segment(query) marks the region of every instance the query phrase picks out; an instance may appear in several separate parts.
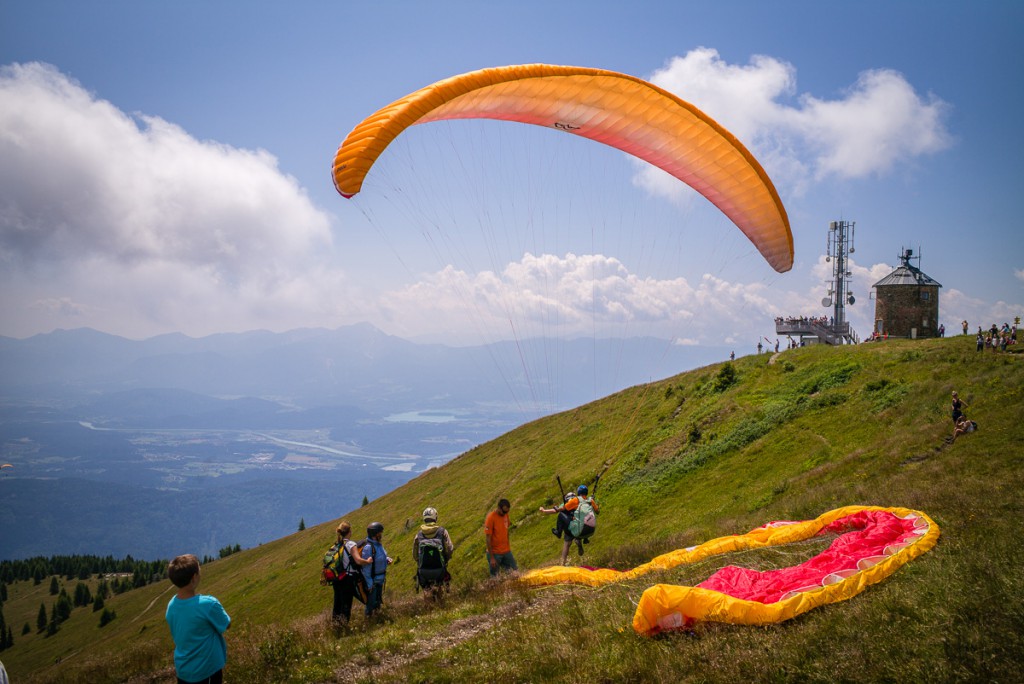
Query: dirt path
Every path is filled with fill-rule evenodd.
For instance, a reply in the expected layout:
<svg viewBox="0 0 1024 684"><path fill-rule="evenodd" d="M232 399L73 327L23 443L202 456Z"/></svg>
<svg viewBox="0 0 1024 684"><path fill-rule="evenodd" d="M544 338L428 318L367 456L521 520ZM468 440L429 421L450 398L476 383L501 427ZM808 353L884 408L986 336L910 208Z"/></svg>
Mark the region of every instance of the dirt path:
<svg viewBox="0 0 1024 684"><path fill-rule="evenodd" d="M555 597L547 598L540 596L529 602L517 600L502 605L487 613L469 616L453 621L443 632L415 638L398 652L379 654L380 658L375 662L349 662L345 668L335 671L335 681L339 683L382 679L387 680L405 666L430 656L440 650L448 649L461 644L492 628L505 619L533 614L541 611Z"/></svg>
<svg viewBox="0 0 1024 684"><path fill-rule="evenodd" d="M153 599L139 614L132 618L131 622L134 622L147 613L150 608L163 596L172 588L169 587L155 597Z"/></svg>

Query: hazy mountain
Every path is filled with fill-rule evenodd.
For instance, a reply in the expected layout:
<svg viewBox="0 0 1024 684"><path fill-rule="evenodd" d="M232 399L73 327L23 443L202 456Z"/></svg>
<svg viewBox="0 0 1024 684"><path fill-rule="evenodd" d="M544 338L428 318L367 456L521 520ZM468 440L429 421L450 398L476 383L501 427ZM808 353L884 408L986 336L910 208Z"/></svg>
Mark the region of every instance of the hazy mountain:
<svg viewBox="0 0 1024 684"><path fill-rule="evenodd" d="M0 459L16 466L5 470L0 505L0 559L67 552L70 537L76 552L135 556L168 555L186 547L210 555L226 544L252 545L293 531L301 517L309 524L319 523L406 482L411 477L539 416L725 356L723 351L679 346L657 339L551 341L535 339L468 349L409 342L365 324L334 329L306 329L277 333L258 331L193 338L176 333L135 341L89 329L61 330L25 339L0 338ZM172 520L175 511L194 511L203 525L183 525Z"/></svg>
<svg viewBox="0 0 1024 684"><path fill-rule="evenodd" d="M0 396L9 399L48 400L64 404L100 394L139 388L177 389L217 397L254 397L283 400L304 408L345 403L391 413L439 405L510 402L510 396L567 407L591 400L613 391L723 358L727 350L702 347L682 347L652 337L623 340L582 339L556 343L550 340L528 340L462 348L415 343L385 334L367 323L334 329L304 329L278 333L262 331L213 335L197 339L175 334L134 341L89 329L61 330L24 339L0 338Z"/></svg>

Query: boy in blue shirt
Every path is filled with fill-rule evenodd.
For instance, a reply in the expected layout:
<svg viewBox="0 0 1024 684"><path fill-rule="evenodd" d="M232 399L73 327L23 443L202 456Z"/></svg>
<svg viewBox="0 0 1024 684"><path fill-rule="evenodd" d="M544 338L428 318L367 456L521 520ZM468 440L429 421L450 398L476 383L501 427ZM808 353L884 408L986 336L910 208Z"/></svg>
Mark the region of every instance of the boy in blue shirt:
<svg viewBox="0 0 1024 684"><path fill-rule="evenodd" d="M179 590L168 604L165 616L175 645L174 658L178 684L223 684L223 668L226 662L226 644L223 634L229 627L231 620L219 601L213 596L197 594L196 590L200 579L200 568L198 558L190 553L176 557L168 564L168 577Z"/></svg>

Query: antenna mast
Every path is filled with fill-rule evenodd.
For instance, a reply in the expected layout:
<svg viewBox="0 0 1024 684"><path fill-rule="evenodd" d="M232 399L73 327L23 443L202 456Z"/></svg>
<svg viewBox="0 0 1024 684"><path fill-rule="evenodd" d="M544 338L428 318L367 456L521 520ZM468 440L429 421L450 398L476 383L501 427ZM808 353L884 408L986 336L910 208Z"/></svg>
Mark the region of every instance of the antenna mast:
<svg viewBox="0 0 1024 684"><path fill-rule="evenodd" d="M833 265L833 277L828 294L821 302L824 307L832 306L834 311L831 327L833 332L848 341L852 341L849 326L845 317L846 304L853 305L856 300L849 288L849 278L853 275L849 270L849 254L855 253L854 242L855 222L839 220L831 222L829 226L826 261L831 261Z"/></svg>

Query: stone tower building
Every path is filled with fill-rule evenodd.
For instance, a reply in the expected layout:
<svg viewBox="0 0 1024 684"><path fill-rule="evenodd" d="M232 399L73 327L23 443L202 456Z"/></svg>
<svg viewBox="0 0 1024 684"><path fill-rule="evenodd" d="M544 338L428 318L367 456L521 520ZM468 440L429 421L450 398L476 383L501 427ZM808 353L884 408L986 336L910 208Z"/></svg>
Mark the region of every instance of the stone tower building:
<svg viewBox="0 0 1024 684"><path fill-rule="evenodd" d="M876 292L875 303L875 323L874 332L881 336L912 338L929 338L938 336L939 317L939 289L942 285L910 263L914 258L912 249L905 249L900 257L901 265L890 274L873 285Z"/></svg>

